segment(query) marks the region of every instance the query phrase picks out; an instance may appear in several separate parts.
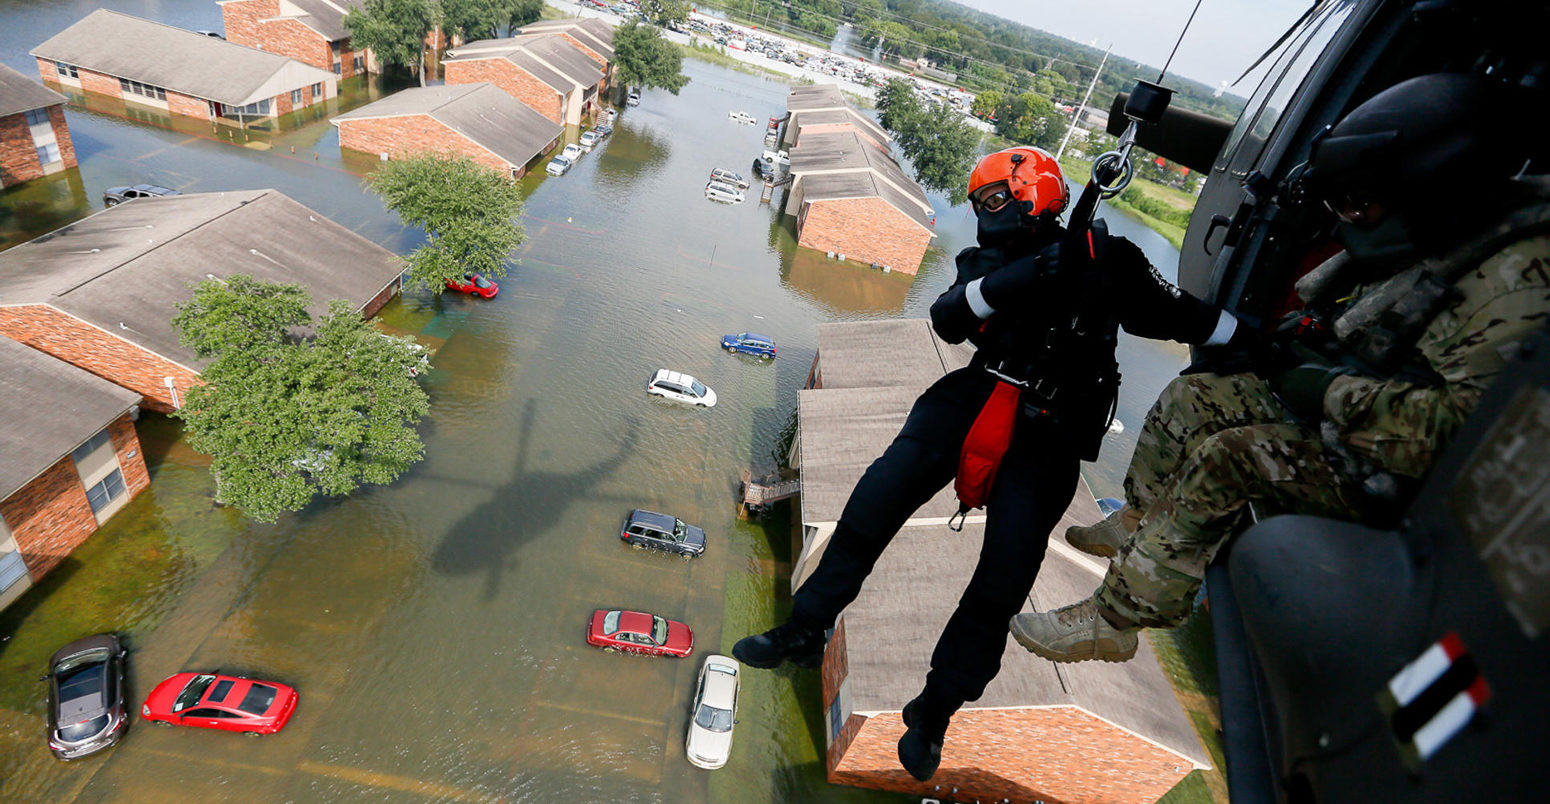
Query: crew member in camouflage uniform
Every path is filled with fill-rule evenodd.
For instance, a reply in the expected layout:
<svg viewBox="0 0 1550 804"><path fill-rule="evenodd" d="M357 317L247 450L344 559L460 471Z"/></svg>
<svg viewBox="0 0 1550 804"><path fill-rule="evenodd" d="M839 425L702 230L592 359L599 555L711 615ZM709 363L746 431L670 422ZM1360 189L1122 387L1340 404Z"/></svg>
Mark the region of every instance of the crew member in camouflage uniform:
<svg viewBox="0 0 1550 804"><path fill-rule="evenodd" d="M1337 215L1336 238L1347 248L1296 284L1310 312L1293 320L1306 325L1316 309L1330 309L1335 325L1324 350L1296 349L1307 361L1279 371L1261 357L1257 374L1187 374L1171 382L1147 416L1125 482L1126 506L1095 526L1068 529L1067 542L1088 553L1116 558L1092 598L1059 609L1014 616L1011 633L1028 650L1053 661L1124 661L1134 656L1140 627L1172 627L1186 619L1206 568L1224 541L1245 524L1249 507L1258 517L1287 513L1367 520L1397 511L1407 489L1424 476L1523 339L1543 328L1550 317L1550 203L1543 181L1512 178L1525 165L1528 146L1482 131L1505 89L1484 79L1443 73L1411 79L1382 92L1353 110L1317 144L1302 186ZM1479 196L1451 198L1462 178Z"/></svg>

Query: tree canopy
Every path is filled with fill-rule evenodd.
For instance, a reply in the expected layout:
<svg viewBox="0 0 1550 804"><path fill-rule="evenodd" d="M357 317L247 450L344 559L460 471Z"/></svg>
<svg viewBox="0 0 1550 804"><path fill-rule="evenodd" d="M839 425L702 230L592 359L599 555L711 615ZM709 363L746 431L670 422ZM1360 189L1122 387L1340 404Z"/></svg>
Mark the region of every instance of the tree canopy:
<svg viewBox="0 0 1550 804"><path fill-rule="evenodd" d="M544 5L543 0L440 0L442 12L442 23L446 31L466 41L494 38L503 35L511 35L516 28L540 19Z"/></svg>
<svg viewBox="0 0 1550 804"><path fill-rule="evenodd" d="M517 220L524 210L518 184L500 172L479 165L466 158L429 154L383 163L367 180L368 185L405 224L422 227L429 239L407 257L409 279L439 294L447 281L473 271L492 277L504 277L506 261L525 240L525 232Z"/></svg>
<svg viewBox="0 0 1550 804"><path fill-rule="evenodd" d="M676 95L690 79L682 73L682 51L663 37L660 29L636 19L616 28L614 33L615 67L619 87L643 86L665 89Z"/></svg>
<svg viewBox="0 0 1550 804"><path fill-rule="evenodd" d="M905 79L891 79L876 94L876 104L882 125L893 133L899 148L912 163L917 180L924 186L947 194L954 205L966 200L967 179L977 155L981 138L980 132L967 123L958 112L943 104L922 100Z"/></svg>
<svg viewBox="0 0 1550 804"><path fill-rule="evenodd" d="M171 321L184 343L209 362L175 416L183 421L190 447L211 456L217 501L240 509L255 521L273 522L281 513L302 509L317 494L344 495L366 483L389 484L424 455L416 425L428 410L428 398L411 374L429 367L421 349L411 339L383 336L346 301L331 301L326 315L314 323L308 313L309 295L302 286L267 283L240 274L201 282ZM311 326L311 336L300 337L299 330Z"/></svg>
<svg viewBox="0 0 1550 804"><path fill-rule="evenodd" d="M1067 120L1049 99L1033 92L1027 92L1004 99L997 114L997 130L999 134L1018 143L1031 145L1051 150L1057 147L1066 130Z"/></svg>
<svg viewBox="0 0 1550 804"><path fill-rule="evenodd" d="M663 26L687 20L691 9L690 0L639 0L639 10L646 20L654 25Z"/></svg>
<svg viewBox="0 0 1550 804"><path fill-rule="evenodd" d="M344 17L344 23L351 35L352 48L358 49L371 49L378 61L387 64L397 64L410 69L418 75L421 85L425 85L423 58L425 38L437 23L440 12L435 0L363 0L360 4L351 7Z"/></svg>

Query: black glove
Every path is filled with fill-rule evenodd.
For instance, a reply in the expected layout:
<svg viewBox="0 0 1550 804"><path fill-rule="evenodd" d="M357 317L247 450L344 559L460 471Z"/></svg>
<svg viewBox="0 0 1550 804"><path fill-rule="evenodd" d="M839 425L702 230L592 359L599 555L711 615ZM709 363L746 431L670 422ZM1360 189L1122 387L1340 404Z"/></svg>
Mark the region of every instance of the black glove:
<svg viewBox="0 0 1550 804"><path fill-rule="evenodd" d="M1047 296L1050 290L1050 280L1061 266L1061 246L1057 243L1046 248L1035 255L1010 262L991 272L980 280L980 292L986 303L997 311L1020 308L1031 301Z"/></svg>
<svg viewBox="0 0 1550 804"><path fill-rule="evenodd" d="M1182 371L1181 375L1208 373L1227 375L1254 372L1264 376L1281 372L1301 362L1300 358L1290 355L1283 343L1254 327L1239 321L1232 335L1226 343L1213 346L1196 346L1193 355L1193 362Z"/></svg>
<svg viewBox="0 0 1550 804"><path fill-rule="evenodd" d="M1354 373L1348 368L1335 365L1323 359L1315 359L1283 371L1269 378L1271 389L1289 411L1301 417L1315 422L1322 419L1324 398L1331 384L1339 377Z"/></svg>

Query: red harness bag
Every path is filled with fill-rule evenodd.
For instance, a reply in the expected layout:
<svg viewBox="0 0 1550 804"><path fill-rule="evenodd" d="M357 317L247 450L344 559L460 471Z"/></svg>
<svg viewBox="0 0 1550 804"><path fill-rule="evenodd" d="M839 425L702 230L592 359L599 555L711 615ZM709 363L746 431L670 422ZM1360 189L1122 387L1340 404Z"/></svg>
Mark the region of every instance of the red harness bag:
<svg viewBox="0 0 1550 804"><path fill-rule="evenodd" d="M1003 381L998 381L992 393L979 413L964 442L954 486L959 502L960 530L961 519L969 509L982 507L986 504L1000 464L1010 444L1018 407L1021 388Z"/></svg>

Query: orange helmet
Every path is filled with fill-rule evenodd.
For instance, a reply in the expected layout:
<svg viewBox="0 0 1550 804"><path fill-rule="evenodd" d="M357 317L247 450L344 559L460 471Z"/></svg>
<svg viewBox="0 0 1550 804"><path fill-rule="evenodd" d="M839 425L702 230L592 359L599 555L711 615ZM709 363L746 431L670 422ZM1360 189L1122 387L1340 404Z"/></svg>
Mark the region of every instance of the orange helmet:
<svg viewBox="0 0 1550 804"><path fill-rule="evenodd" d="M967 191L972 199L979 188L998 182L1006 182L1013 198L1022 203L1023 213L1034 218L1045 214L1057 215L1065 209L1069 201L1069 192L1057 162L1049 153L1036 147L1018 146L989 154L981 158L972 170Z"/></svg>

